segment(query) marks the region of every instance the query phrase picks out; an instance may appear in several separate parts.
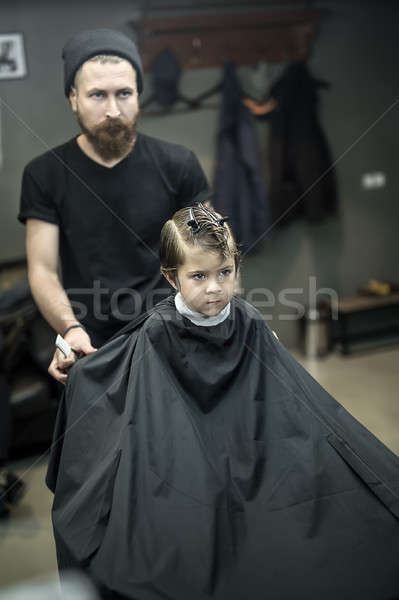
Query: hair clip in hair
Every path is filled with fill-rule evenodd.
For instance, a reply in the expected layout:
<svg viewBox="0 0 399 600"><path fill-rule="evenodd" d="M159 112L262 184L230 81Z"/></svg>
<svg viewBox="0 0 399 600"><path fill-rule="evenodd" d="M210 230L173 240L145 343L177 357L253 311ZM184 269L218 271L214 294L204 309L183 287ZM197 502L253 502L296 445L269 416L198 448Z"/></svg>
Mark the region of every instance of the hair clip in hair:
<svg viewBox="0 0 399 600"><path fill-rule="evenodd" d="M198 222L195 218L194 213L192 208L190 208L190 219L187 223L188 226L192 228L193 235L199 232L200 228L200 226Z"/></svg>
<svg viewBox="0 0 399 600"><path fill-rule="evenodd" d="M220 219L219 218L218 222L220 226L223 226L229 219L229 217L224 217Z"/></svg>

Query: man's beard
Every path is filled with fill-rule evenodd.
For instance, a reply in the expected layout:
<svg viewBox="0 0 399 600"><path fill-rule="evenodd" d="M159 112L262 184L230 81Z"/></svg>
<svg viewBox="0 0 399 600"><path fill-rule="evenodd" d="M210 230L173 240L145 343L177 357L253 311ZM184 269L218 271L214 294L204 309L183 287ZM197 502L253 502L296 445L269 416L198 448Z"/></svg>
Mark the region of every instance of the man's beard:
<svg viewBox="0 0 399 600"><path fill-rule="evenodd" d="M98 155L105 161L110 161L122 158L128 154L132 149L137 136L137 127L138 115L130 122L120 118L109 118L97 125L90 128L87 127L81 115L78 110L77 118L82 131Z"/></svg>

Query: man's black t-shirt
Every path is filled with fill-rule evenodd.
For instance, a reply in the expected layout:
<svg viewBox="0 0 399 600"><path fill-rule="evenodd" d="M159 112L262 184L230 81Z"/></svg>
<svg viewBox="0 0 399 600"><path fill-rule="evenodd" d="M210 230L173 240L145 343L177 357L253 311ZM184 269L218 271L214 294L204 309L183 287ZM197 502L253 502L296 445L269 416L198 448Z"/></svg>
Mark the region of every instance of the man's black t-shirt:
<svg viewBox="0 0 399 600"><path fill-rule="evenodd" d="M101 344L136 315L152 306L171 291L160 274L158 251L160 232L164 223L176 210L206 196L208 186L202 170L194 154L184 147L139 134L133 152L111 169L92 161L80 148L75 138L31 161L24 170L19 218L21 222L33 218L56 224L60 230L60 252L63 284L72 303L76 316L87 328L95 344Z"/></svg>

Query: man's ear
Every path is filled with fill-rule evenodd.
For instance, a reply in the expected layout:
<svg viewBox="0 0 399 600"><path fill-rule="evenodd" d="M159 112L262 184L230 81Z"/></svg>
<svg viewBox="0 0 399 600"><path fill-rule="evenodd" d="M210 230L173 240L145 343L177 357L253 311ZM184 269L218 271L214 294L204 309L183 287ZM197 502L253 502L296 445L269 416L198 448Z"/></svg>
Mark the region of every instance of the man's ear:
<svg viewBox="0 0 399 600"><path fill-rule="evenodd" d="M69 95L69 99L73 112L77 112L77 93L76 88L72 87Z"/></svg>
<svg viewBox="0 0 399 600"><path fill-rule="evenodd" d="M173 288L177 290L178 288L175 281L175 275L176 271L172 271L172 272L161 269L161 272L162 274L170 284Z"/></svg>

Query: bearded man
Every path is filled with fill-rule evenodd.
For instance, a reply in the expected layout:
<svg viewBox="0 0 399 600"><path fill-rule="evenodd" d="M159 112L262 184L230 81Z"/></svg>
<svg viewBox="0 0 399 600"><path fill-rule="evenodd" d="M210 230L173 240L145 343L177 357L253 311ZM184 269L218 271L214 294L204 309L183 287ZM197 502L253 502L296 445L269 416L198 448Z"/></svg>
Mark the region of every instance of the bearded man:
<svg viewBox="0 0 399 600"><path fill-rule="evenodd" d="M206 197L208 188L205 176L194 154L185 148L136 132L139 109L138 97L143 87L143 71L137 48L129 38L117 31L106 29L79 32L67 42L63 50L65 81L65 92L76 115L82 132L79 136L31 161L24 170L19 218L25 225L29 283L38 307L55 331L63 335L74 351L67 360L57 349L49 369L50 374L63 384L76 355L90 354L129 321L169 293L162 282L157 252L160 232L163 224L178 209Z"/></svg>

